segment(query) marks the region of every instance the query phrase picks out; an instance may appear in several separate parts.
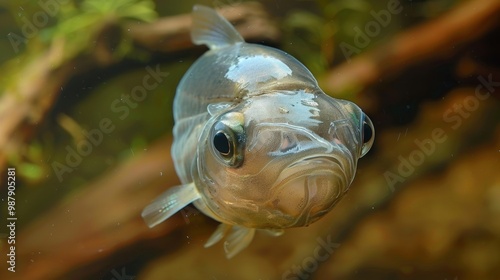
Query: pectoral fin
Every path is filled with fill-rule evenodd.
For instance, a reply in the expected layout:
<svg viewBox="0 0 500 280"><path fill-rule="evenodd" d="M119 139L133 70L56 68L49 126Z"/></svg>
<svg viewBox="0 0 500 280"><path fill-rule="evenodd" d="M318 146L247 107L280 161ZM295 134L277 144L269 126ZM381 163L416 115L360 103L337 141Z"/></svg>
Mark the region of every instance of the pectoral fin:
<svg viewBox="0 0 500 280"><path fill-rule="evenodd" d="M164 221L183 208L194 201L200 198L200 196L193 182L190 184L176 186L167 190L167 191L163 193L143 209L142 216L148 226L151 228Z"/></svg>

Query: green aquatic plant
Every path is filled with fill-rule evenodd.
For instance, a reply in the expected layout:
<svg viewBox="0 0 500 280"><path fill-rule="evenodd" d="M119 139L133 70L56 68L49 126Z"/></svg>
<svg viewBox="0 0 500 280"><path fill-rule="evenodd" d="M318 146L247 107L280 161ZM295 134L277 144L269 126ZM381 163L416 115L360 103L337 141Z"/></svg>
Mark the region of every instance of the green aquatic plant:
<svg viewBox="0 0 500 280"><path fill-rule="evenodd" d="M154 1L150 0L113 0L109 1L86 0L82 1L53 1L50 10L45 6L46 2L21 2L16 5L3 5L20 25L19 30L10 32L8 36L8 40L15 40L13 45L15 56L1 65L0 70L4 74L0 79L0 103L11 104L33 103L33 96L41 96L48 100L53 96L49 91L53 91L53 83L47 82L48 86L38 86L50 76L60 70L63 65L67 68L69 62L92 59L107 62L120 59L129 54L132 47L132 42L127 35L127 24L134 22L151 22L157 18ZM39 161L36 146L25 145L27 147L19 147L19 151L26 151L18 157L15 152L8 155L8 162L19 167L19 174L28 180L38 180L43 173L41 165L37 167ZM29 121L36 122L43 113L43 109L39 111L33 110L28 117ZM0 113L9 109L8 106L0 106Z"/></svg>
<svg viewBox="0 0 500 280"><path fill-rule="evenodd" d="M65 1L61 3L54 1L49 3L41 2L25 1L14 4L3 5L10 13L19 26L20 31L8 33L8 37L16 53L25 48L19 55L28 59L32 56L36 57L41 53L50 48L56 48L60 56L54 66L58 65L64 61L70 59L83 52L93 50L98 38L106 28L110 28L105 35L107 40L113 40L113 56L120 57L125 55L130 48L130 40L126 40L126 36L121 36L124 31L123 23L128 21L151 22L157 18L154 1L150 0L113 0L109 1L86 0L82 1Z"/></svg>
<svg viewBox="0 0 500 280"><path fill-rule="evenodd" d="M65 50L64 50L66 58L72 57L78 53L92 48L92 45L96 43L96 37L98 33L108 26L131 20L147 22L153 21L158 16L155 10L154 2L150 0L115 0L109 1L85 0L78 6L74 5L70 5L61 10L58 24L51 29L47 31L47 39L54 43L63 42ZM130 49L130 40L125 40L121 39L116 45L113 55L122 56ZM117 34L109 34L110 37Z"/></svg>
<svg viewBox="0 0 500 280"><path fill-rule="evenodd" d="M284 49L296 56L307 65L315 75L320 75L324 73L332 66L333 62L336 58L336 46L339 41L345 40L347 31L345 25L340 25L339 22L344 22L342 19L346 17L350 19L353 25L360 25L365 19L365 15L370 9L371 5L365 0L345 1L347 0L325 1L317 0L316 3L319 12L312 10L295 9L287 14L283 22L283 27L285 35L287 41L293 42L288 45L283 46Z"/></svg>

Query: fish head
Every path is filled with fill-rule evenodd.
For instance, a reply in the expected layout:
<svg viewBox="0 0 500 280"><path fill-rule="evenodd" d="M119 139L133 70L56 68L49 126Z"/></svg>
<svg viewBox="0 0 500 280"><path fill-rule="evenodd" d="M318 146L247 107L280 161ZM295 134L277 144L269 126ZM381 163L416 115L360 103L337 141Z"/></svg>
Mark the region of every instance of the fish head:
<svg viewBox="0 0 500 280"><path fill-rule="evenodd" d="M319 91L312 92L304 90L282 90L251 97L235 106L227 106L226 110L214 115L207 125L201 137L201 144L198 148L198 167L197 186L212 216L223 222L257 228L283 228L305 226L315 221L331 210L346 192L354 177L358 158L367 153L373 143L374 131L373 124L357 105L348 101L335 99Z"/></svg>

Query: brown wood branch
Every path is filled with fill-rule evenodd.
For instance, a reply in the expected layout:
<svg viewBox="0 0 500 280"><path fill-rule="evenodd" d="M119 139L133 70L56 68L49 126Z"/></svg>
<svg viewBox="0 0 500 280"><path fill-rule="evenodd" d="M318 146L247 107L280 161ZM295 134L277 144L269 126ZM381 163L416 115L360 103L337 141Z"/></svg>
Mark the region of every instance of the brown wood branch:
<svg viewBox="0 0 500 280"><path fill-rule="evenodd" d="M17 234L17 263L18 269L15 274L16 279L58 279L72 271L89 263L97 263L113 254L119 249L144 240L166 235L185 223L179 214L153 229L148 228L140 216L142 210L151 200L170 186L180 184L170 156L171 138L166 136L147 149L147 151L94 182L67 197L47 212L41 215L31 224ZM7 270L1 270L0 279L13 279Z"/></svg>
<svg viewBox="0 0 500 280"><path fill-rule="evenodd" d="M423 62L449 58L461 51L467 46L499 25L500 21L500 0L470 0L463 3L447 13L433 20L427 21L422 24L403 32L396 36L389 42L373 50L360 55L330 71L322 81L322 86L325 91L336 94L340 94L354 90L362 91L381 80L397 75L402 70Z"/></svg>
<svg viewBox="0 0 500 280"><path fill-rule="evenodd" d="M113 46L107 42L107 32L113 34L122 28L111 24L103 27L101 32L96 36L97 40L96 46L92 45L92 54L80 55L59 65L62 51L60 42L52 44L47 51L24 66L17 75L19 78L13 86L7 89L0 95L0 169L3 173L8 159L15 155L22 155L25 143L29 142L39 126L53 107L62 90L71 78L120 63L113 55ZM128 31L122 36L129 36L137 48L151 53L160 52L164 55L172 55L181 50L187 50L194 47L189 38L189 32L191 17L190 13L161 19L150 24L132 25L123 29ZM279 36L278 29L259 3L243 3L227 7L221 8L220 12L228 17L234 23L245 39L252 40L262 40L276 42Z"/></svg>

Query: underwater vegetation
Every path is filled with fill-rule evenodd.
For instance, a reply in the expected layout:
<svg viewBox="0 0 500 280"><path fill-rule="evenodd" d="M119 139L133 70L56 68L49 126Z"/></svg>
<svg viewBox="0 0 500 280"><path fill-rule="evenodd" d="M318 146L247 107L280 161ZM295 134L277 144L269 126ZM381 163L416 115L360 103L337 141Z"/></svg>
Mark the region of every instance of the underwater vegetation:
<svg viewBox="0 0 500 280"><path fill-rule="evenodd" d="M354 0L268 1L209 0L203 1L97 0L26 0L0 2L0 208L2 227L0 234L0 279L456 279L496 279L500 273L500 113L499 2L495 0L383 1ZM205 46L194 46L190 40L191 11L195 3L214 7L234 25L245 41L284 50L309 68L326 95L355 102L372 120L377 135L371 151L358 162L356 176L347 193L328 214L306 227L288 229L279 237L257 232L251 245L228 261L220 246L202 247L219 224L190 205L150 230L140 215L144 207L168 188L181 184L172 161L173 102L179 81L196 59L208 50Z"/></svg>

